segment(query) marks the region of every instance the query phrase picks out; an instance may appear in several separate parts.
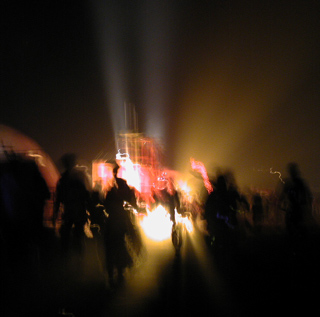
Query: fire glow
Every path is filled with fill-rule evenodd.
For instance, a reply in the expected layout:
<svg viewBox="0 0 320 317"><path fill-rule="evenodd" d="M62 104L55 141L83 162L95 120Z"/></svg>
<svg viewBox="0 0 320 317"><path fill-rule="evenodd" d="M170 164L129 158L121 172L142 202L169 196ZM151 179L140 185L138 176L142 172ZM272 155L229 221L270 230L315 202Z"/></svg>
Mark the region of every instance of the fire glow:
<svg viewBox="0 0 320 317"><path fill-rule="evenodd" d="M140 165L138 164L133 164L132 160L130 158L129 154L125 154L125 158L122 158L120 153L118 152L116 156L117 161L121 164L120 165L119 176L127 181L128 185L133 187L140 192L141 192L141 179L139 171Z"/></svg>
<svg viewBox="0 0 320 317"><path fill-rule="evenodd" d="M171 238L172 226L172 221L170 220L170 216L166 209L160 205L152 211L147 210L147 215L141 220L140 224L146 236L150 239L158 242L167 240ZM193 230L193 226L192 222L189 217L185 217L180 214L179 215L176 211L175 215L176 223L181 224L190 234Z"/></svg>
<svg viewBox="0 0 320 317"><path fill-rule="evenodd" d="M155 241L163 241L168 239L171 237L172 223L170 219L170 215L168 214L166 210L163 206L159 205L157 208L152 211L147 210L147 216L144 217L141 222L141 226L143 230L147 237Z"/></svg>

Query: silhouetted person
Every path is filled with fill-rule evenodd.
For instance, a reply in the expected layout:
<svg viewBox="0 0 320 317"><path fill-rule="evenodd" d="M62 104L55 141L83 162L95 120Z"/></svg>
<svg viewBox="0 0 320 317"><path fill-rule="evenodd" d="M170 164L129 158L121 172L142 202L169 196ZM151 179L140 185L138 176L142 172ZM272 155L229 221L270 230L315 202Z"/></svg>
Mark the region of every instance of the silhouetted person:
<svg viewBox="0 0 320 317"><path fill-rule="evenodd" d="M285 179L280 197L280 201L286 213L286 217L285 218L287 231L291 235L299 233L302 233L304 221L305 221L307 216L311 213L311 193L306 183L301 177L299 168L296 163L288 163L288 171L289 177Z"/></svg>
<svg viewBox="0 0 320 317"><path fill-rule="evenodd" d="M111 286L115 286L115 272L119 283L123 280L124 270L132 265L133 261L128 251L126 241L126 235L129 235L132 228L129 211L124 209L124 203L126 202L130 203L133 207L138 209L134 192L128 185L125 180L117 176L119 166L116 164L113 170L113 185L107 193L105 201L105 206L108 217L106 221L105 236L106 261L108 274L110 283Z"/></svg>
<svg viewBox="0 0 320 317"><path fill-rule="evenodd" d="M166 179L162 181L162 185L155 193L154 198L156 202L156 205L162 205L167 211L170 215L170 219L174 224L175 222L175 210L179 211L180 207L180 201L178 193L174 186L172 179Z"/></svg>
<svg viewBox="0 0 320 317"><path fill-rule="evenodd" d="M207 222L207 229L210 236L213 240L210 242L217 246L222 247L224 243L226 238L225 234L228 229L228 224L230 209L228 193L227 185L225 177L222 175L218 176L216 184L214 189L209 195L206 202L204 215Z"/></svg>
<svg viewBox="0 0 320 317"><path fill-rule="evenodd" d="M234 228L238 228L238 222L237 213L242 210L249 211L250 207L250 206L246 198L238 189L232 173L228 172L227 176L226 174L226 178L228 189L228 196L230 208L229 219L228 221L230 226Z"/></svg>
<svg viewBox="0 0 320 317"><path fill-rule="evenodd" d="M27 254L32 250L37 253L40 251L39 248L43 241L43 216L45 201L50 198L50 192L46 183L35 161L13 154L7 156L7 161L0 163L0 185L1 235L2 245L3 255L8 256L8 260L13 261L20 259L22 264L31 255Z"/></svg>
<svg viewBox="0 0 320 317"><path fill-rule="evenodd" d="M180 226L176 222L175 213L176 211L180 213L180 201L178 193L174 186L172 178L166 181L166 186L161 192L161 199L162 199L161 203L165 209L169 212L170 216L170 220L172 221L172 232L171 237L173 245L175 249L176 255L178 256L180 255L180 251L182 244L182 231Z"/></svg>
<svg viewBox="0 0 320 317"><path fill-rule="evenodd" d="M65 154L61 159L65 169L65 171L58 182L56 190L56 198L54 208L54 223L62 204L63 210L62 219L63 221L60 230L61 240L63 251L67 251L69 246L72 229L76 249L80 253L82 240L84 233L84 226L87 221L87 211L90 205L90 186L88 178L85 172L76 165L76 156L73 154Z"/></svg>
<svg viewBox="0 0 320 317"><path fill-rule="evenodd" d="M261 231L261 227L263 220L264 211L262 198L260 194L259 193L255 193L257 194L254 194L253 199L251 211L252 211L252 217L254 228L259 232Z"/></svg>
<svg viewBox="0 0 320 317"><path fill-rule="evenodd" d="M247 209L250 207L245 197L239 193L234 183L226 175L219 175L216 182L214 190L208 196L205 206L205 219L207 222L207 227L209 234L214 241L210 241L220 247L226 246L230 247L234 247L237 239L238 224L237 213L239 209L239 204L244 204Z"/></svg>

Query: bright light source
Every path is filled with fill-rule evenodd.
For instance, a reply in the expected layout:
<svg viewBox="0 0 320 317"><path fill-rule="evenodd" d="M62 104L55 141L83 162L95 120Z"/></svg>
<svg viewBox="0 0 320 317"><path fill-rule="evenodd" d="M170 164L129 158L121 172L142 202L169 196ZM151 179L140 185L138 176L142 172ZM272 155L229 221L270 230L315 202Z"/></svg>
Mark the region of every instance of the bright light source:
<svg viewBox="0 0 320 317"><path fill-rule="evenodd" d="M147 216L145 216L141 222L141 226L143 229L147 237L153 240L158 241L163 241L169 239L171 236L172 227L172 223L170 219L170 216L166 210L163 206L159 205L155 210L147 212Z"/></svg>
<svg viewBox="0 0 320 317"><path fill-rule="evenodd" d="M124 154L126 155L125 157L120 159L120 156L118 152L117 157L117 159L120 164L119 176L127 181L128 185L133 187L140 192L141 192L141 179L139 171L141 165L137 164L133 164L132 160L130 158L129 154Z"/></svg>
<svg viewBox="0 0 320 317"><path fill-rule="evenodd" d="M177 223L181 223L189 233L193 232L193 226L192 222L189 217L185 216L182 216L182 215L175 212L175 218Z"/></svg>
<svg viewBox="0 0 320 317"><path fill-rule="evenodd" d="M147 211L147 216L144 217L140 223L143 230L147 237L155 241L163 241L171 238L172 226L172 221L170 220L170 216L166 209L162 206L160 204L157 208L152 211ZM178 224L180 223L190 234L193 230L193 226L192 221L189 216L183 216L175 211L175 215L176 223Z"/></svg>

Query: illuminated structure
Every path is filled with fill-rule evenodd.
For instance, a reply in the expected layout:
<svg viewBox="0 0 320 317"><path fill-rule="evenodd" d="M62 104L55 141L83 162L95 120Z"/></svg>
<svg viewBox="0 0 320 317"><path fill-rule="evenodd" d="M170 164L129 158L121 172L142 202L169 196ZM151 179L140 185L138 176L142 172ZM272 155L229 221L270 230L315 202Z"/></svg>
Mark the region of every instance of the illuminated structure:
<svg viewBox="0 0 320 317"><path fill-rule="evenodd" d="M156 185L158 179L162 173L162 164L163 158L161 149L158 143L153 138L147 137L138 132L138 118L134 105L124 103L124 115L125 131L121 131L117 134L116 141L116 145L118 152L115 156L115 160L120 167L118 171L118 176L126 180L129 186L134 187L140 194L140 198L146 202L151 195L153 186ZM109 163L99 160L92 162L92 176L93 186L98 186L104 190L108 189L113 176L112 170L114 166L113 163Z"/></svg>
<svg viewBox="0 0 320 317"><path fill-rule="evenodd" d="M141 133L135 133L129 132L127 133L119 133L116 142L118 150L115 159L119 166L118 176L127 180L128 185L134 187L140 194L142 198L147 201L152 192L152 188L156 183L162 172L162 152L160 147L154 139L145 136ZM107 189L110 185L113 176L112 174L113 164L102 161L94 161L92 165L92 174L93 186L100 184L103 189Z"/></svg>

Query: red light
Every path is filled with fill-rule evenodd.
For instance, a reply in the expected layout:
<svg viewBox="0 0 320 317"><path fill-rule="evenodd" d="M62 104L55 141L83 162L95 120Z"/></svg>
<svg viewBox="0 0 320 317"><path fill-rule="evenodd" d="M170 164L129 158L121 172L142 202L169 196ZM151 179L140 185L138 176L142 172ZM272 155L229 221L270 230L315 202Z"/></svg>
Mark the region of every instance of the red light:
<svg viewBox="0 0 320 317"><path fill-rule="evenodd" d="M205 186L209 194L213 191L213 188L208 176L206 169L203 163L199 161L196 161L192 158L190 158L191 165L192 169L198 171L202 176L204 183Z"/></svg>

